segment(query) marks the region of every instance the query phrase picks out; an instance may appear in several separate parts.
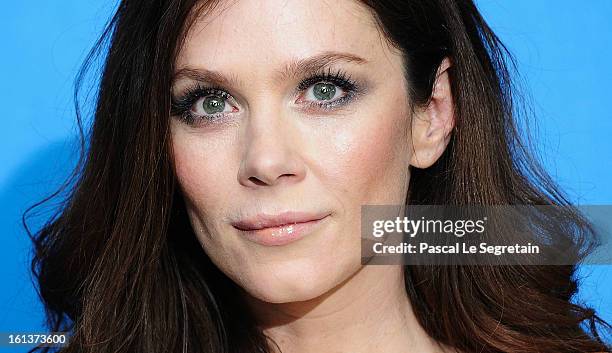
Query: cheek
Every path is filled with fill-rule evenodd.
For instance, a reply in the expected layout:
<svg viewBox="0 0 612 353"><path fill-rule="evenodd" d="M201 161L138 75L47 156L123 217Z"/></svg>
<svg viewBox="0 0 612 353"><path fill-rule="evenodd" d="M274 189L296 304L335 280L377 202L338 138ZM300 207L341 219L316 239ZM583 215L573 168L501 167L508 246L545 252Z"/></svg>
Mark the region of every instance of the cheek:
<svg viewBox="0 0 612 353"><path fill-rule="evenodd" d="M223 233L224 212L232 201L238 199L235 193L236 178L228 177L228 175L236 176L231 160L232 152L227 144L221 142L224 138L217 135L216 138L198 133L187 132L180 127L176 127L172 134L172 151L174 159L176 177L183 194L192 227L203 248L214 261L226 268L228 255L231 254L230 258L237 258L235 245L218 235ZM234 265L229 268L239 268Z"/></svg>
<svg viewBox="0 0 612 353"><path fill-rule="evenodd" d="M231 151L227 150L228 145L219 140L223 139L217 136L213 137L202 134L189 132L180 126L173 127L172 138L172 149L177 177L182 187L188 191L188 196L204 195L210 189L216 189L227 177L231 164L227 159Z"/></svg>
<svg viewBox="0 0 612 353"><path fill-rule="evenodd" d="M206 215L211 217L217 208L223 205L223 200L217 200L221 195L225 195L225 200L231 189L231 182L237 182L227 176L232 174L232 164L228 159L232 151L227 151L227 146L217 143L210 143L216 141L197 134L186 133L178 127L172 136L173 144L172 151L174 159L176 177L187 201L196 206L202 212L211 213Z"/></svg>
<svg viewBox="0 0 612 353"><path fill-rule="evenodd" d="M207 183L203 182L205 180L210 180L212 171L206 164L198 162L202 156L197 147L192 144L188 144L182 141L180 137L175 137L173 147L173 153L175 164L176 175L185 197L192 203L198 203L202 201L203 197L206 193Z"/></svg>
<svg viewBox="0 0 612 353"><path fill-rule="evenodd" d="M407 190L409 151L410 140L406 133L407 117L404 109L398 108L380 112L362 112L359 116L351 117L351 121L332 129L333 137L320 145L322 149L318 155L323 157L321 164L328 181L331 185L327 185L328 189L344 199L348 203L356 207L366 203L380 203L395 204L403 202L403 197Z"/></svg>

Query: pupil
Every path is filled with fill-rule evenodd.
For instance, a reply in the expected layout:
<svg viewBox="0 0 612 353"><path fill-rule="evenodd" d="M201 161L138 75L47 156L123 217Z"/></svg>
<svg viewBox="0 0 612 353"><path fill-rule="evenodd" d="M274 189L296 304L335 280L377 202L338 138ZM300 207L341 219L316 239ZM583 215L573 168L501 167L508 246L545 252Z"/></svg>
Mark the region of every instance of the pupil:
<svg viewBox="0 0 612 353"><path fill-rule="evenodd" d="M225 102L223 98L216 96L208 96L210 97L206 97L203 101L202 106L204 110L207 114L213 114L221 112L224 110Z"/></svg>
<svg viewBox="0 0 612 353"><path fill-rule="evenodd" d="M332 99L334 95L336 90L334 85L329 83L316 83L314 87L314 94L317 99L326 100Z"/></svg>

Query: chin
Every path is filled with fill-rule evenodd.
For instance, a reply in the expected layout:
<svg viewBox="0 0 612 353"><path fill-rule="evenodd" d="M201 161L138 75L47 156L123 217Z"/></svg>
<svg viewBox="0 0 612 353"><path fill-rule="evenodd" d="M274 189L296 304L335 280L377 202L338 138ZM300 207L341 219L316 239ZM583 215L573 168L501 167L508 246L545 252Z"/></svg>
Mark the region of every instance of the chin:
<svg viewBox="0 0 612 353"><path fill-rule="evenodd" d="M248 276L238 280L238 284L244 288L250 295L262 301L273 303L301 302L314 299L327 293L341 283L346 277L341 269L337 267L337 262L331 267L321 262L309 260L311 261L294 261L289 263L252 267Z"/></svg>

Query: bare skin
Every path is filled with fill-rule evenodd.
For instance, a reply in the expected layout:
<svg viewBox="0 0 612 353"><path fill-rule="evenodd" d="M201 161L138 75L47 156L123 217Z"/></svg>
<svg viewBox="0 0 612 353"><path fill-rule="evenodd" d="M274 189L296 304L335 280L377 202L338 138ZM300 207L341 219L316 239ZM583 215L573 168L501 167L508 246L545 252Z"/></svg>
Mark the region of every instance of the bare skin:
<svg viewBox="0 0 612 353"><path fill-rule="evenodd" d="M264 331L287 353L326 352L442 352L443 348L429 337L417 322L404 289L402 266L362 266L360 259L360 206L366 204L402 204L406 195L409 178L408 165L424 168L436 162L446 147L453 124L451 91L446 70L451 64L447 59L440 66L431 105L412 115L402 72L403 56L386 42L367 9L355 1L250 1L246 0L220 6L211 13L203 14L190 30L176 63L177 73L171 94L180 98L195 85L216 86L232 96L221 103L222 115L208 121L204 96L191 105L191 113L197 117L192 125L173 116L171 127L176 174L185 198L192 226L205 252L221 270L242 287ZM266 246L248 239L233 225L234 221L262 213L277 214L286 210L328 215L321 223L302 238L280 246ZM298 89L300 82L313 75L295 69L314 57L325 64L323 72L346 74L358 87L352 97L327 109L311 103L321 101L314 82L302 90ZM351 94L335 82L325 88L334 87L331 102Z"/></svg>

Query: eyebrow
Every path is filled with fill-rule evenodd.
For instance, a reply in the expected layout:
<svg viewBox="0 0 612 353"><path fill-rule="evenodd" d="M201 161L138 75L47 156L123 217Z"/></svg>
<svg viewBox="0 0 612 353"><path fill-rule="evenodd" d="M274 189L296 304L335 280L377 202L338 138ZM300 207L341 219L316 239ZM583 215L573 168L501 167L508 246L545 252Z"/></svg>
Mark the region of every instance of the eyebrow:
<svg viewBox="0 0 612 353"><path fill-rule="evenodd" d="M306 74L316 72L339 62L345 62L354 63L362 65L368 63L366 59L351 53L332 51L326 51L311 57L291 61L273 73L275 82L282 82L291 78L299 77ZM174 75L173 83L182 78L187 78L216 85L227 87L233 87L240 86L242 82L237 76L233 74L226 76L219 72L201 68L194 68L186 67L178 70Z"/></svg>

